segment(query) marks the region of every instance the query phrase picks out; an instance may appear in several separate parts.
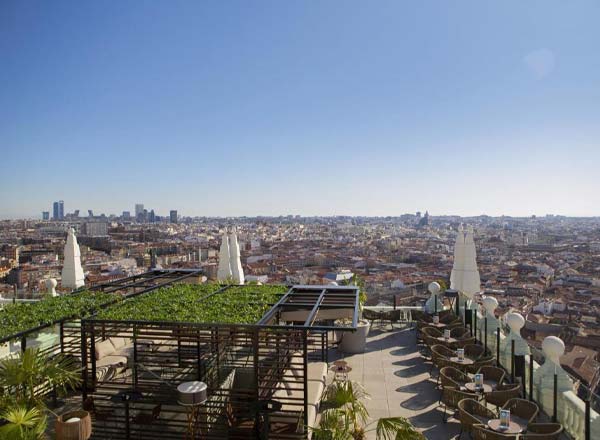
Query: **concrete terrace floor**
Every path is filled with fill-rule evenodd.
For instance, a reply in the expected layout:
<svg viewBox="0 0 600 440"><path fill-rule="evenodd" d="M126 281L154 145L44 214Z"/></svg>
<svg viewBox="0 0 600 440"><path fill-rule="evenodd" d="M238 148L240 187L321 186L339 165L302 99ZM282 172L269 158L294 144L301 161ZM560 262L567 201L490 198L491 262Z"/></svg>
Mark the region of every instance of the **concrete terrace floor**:
<svg viewBox="0 0 600 440"><path fill-rule="evenodd" d="M382 417L402 416L410 420L413 425L422 431L427 439L445 440L457 437L460 431L460 423L449 414L447 423L442 422L443 406L438 405L439 391L436 387L436 369L432 378L429 373L431 365L420 353L415 342L415 330L410 327L397 327L393 331L390 326L373 326L369 333L365 352L360 354L344 354L333 348L329 354L329 363L342 358L352 367L349 378L362 384L371 397L366 403L372 422L366 429L374 429L367 433L367 439L375 439L375 421Z"/></svg>

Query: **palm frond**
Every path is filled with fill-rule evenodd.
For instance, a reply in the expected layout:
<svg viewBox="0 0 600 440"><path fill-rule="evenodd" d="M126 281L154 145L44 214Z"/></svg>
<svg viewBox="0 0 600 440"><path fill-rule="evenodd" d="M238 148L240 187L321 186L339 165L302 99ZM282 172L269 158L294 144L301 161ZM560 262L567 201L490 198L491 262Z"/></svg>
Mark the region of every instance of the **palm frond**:
<svg viewBox="0 0 600 440"><path fill-rule="evenodd" d="M8 440L37 440L43 437L47 424L47 419L41 410L35 407L30 408L20 405L7 408L0 414L0 418L6 420L6 423L0 427L0 438Z"/></svg>
<svg viewBox="0 0 600 440"><path fill-rule="evenodd" d="M379 440L415 440L426 439L423 435L415 429L413 425L406 419L402 417L391 417L389 418L382 418L377 421L376 432L376 438Z"/></svg>

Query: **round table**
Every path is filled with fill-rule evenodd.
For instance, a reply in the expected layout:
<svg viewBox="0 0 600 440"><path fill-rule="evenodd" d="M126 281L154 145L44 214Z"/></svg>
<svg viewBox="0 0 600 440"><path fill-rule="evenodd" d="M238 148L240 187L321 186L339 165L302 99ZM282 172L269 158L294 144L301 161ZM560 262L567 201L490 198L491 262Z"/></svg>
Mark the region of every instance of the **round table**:
<svg viewBox="0 0 600 440"><path fill-rule="evenodd" d="M488 384L484 383L481 387L477 388L475 382L470 382L465 384L465 389L468 391L476 393L488 393L492 391L492 387Z"/></svg>
<svg viewBox="0 0 600 440"><path fill-rule="evenodd" d="M427 325L438 328L443 328L447 326L447 324L441 323L436 323L438 324L432 323L430 323Z"/></svg>
<svg viewBox="0 0 600 440"><path fill-rule="evenodd" d="M522 433L523 429L520 424L513 421L510 421L508 426L501 426L500 419L493 419L488 421L488 427L492 430L500 433L507 434L517 434Z"/></svg>
<svg viewBox="0 0 600 440"><path fill-rule="evenodd" d="M448 344L457 342L458 340L458 339L451 337L447 339L442 336L443 337L438 337L435 339L443 343L448 343Z"/></svg>
<svg viewBox="0 0 600 440"><path fill-rule="evenodd" d="M186 439L189 435L190 439L195 439L195 427L199 413L200 405L207 401L207 387L206 383L199 381L190 381L188 382L183 382L177 386L178 398L178 404L189 408L187 416L187 421L188 425L186 435Z"/></svg>
<svg viewBox="0 0 600 440"><path fill-rule="evenodd" d="M457 357L451 357L450 360L452 362L461 365L473 365L474 363L475 362L471 359L466 357L461 360Z"/></svg>

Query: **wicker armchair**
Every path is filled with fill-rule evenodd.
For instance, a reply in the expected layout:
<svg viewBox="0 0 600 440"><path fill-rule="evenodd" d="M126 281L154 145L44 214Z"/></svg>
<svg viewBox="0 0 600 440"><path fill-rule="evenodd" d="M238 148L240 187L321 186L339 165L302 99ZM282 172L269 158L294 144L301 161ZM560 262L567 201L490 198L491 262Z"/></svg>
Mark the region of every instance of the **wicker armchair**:
<svg viewBox="0 0 600 440"><path fill-rule="evenodd" d="M469 330L463 326L458 326L453 328L452 328L450 332L450 336L454 338L463 338L471 335Z"/></svg>
<svg viewBox="0 0 600 440"><path fill-rule="evenodd" d="M444 335L443 334L439 329L438 329L434 327L426 327L422 329L422 336L425 343L427 346L431 347L434 345L438 345L439 343L440 342L435 339Z"/></svg>
<svg viewBox="0 0 600 440"><path fill-rule="evenodd" d="M558 440L560 436L563 431L563 426L558 423L530 423L527 428L527 433L520 439L527 440Z"/></svg>
<svg viewBox="0 0 600 440"><path fill-rule="evenodd" d="M489 384L492 388L496 388L499 385L503 384L506 373L502 368L496 367L489 365L484 365L479 368L476 373L483 375L484 383Z"/></svg>
<svg viewBox="0 0 600 440"><path fill-rule="evenodd" d="M434 365L439 369L444 367L453 365L449 358L455 356L455 352L444 346L439 344L431 346L432 364L430 371L430 375L432 373Z"/></svg>
<svg viewBox="0 0 600 440"><path fill-rule="evenodd" d="M474 424L472 427L472 436L473 440L515 440L519 438L518 435L504 434L488 429L486 425L482 424Z"/></svg>
<svg viewBox="0 0 600 440"><path fill-rule="evenodd" d="M459 348L463 348L468 345L474 345L476 342L476 338L473 336L466 336L468 337L458 338L456 342L451 343L451 348L455 349Z"/></svg>
<svg viewBox="0 0 600 440"><path fill-rule="evenodd" d="M482 357L478 359L471 365L466 366L466 371L471 374L475 374L480 369L485 366L493 366L496 364L496 360L492 357L489 357L485 356L487 357Z"/></svg>
<svg viewBox="0 0 600 440"><path fill-rule="evenodd" d="M487 403L495 405L496 407L500 407L506 404L509 400L520 397L521 392L521 386L518 384L498 384L494 390L485 394L485 399ZM484 381L485 379L485 373L484 375Z"/></svg>
<svg viewBox="0 0 600 440"><path fill-rule="evenodd" d="M489 420L497 417L494 411L491 410L473 398L467 398L462 400L458 404L459 418L461 425L461 434L463 430L471 434L473 425L482 423L486 424Z"/></svg>
<svg viewBox="0 0 600 440"><path fill-rule="evenodd" d="M510 410L511 414L511 418L522 425L522 426L526 426L533 422L539 413L539 409L538 405L531 401L519 398L513 398L506 402L501 408Z"/></svg>
<svg viewBox="0 0 600 440"><path fill-rule="evenodd" d="M465 351L465 356L475 361L480 359L483 355L485 351L485 349L482 345L474 344L468 344L463 347Z"/></svg>
<svg viewBox="0 0 600 440"><path fill-rule="evenodd" d="M461 322L460 318L453 314L447 313L449 314L441 314L439 315L440 321L440 323L447 324L451 324L457 322Z"/></svg>
<svg viewBox="0 0 600 440"><path fill-rule="evenodd" d="M457 388L448 386L442 388L441 402L444 406L442 417L444 424L447 420L447 410L450 409L456 410L460 401L467 399L477 399L480 397L478 395L464 391L462 391Z"/></svg>
<svg viewBox="0 0 600 440"><path fill-rule="evenodd" d="M447 366L440 369L440 381L442 387L448 386L458 388L464 387L466 383L471 382L471 378L466 374L456 368L451 366Z"/></svg>
<svg viewBox="0 0 600 440"><path fill-rule="evenodd" d="M448 309L447 309L440 311L438 314L440 318L444 318L447 316L451 316L455 319L458 318L456 314L455 315L454 310Z"/></svg>

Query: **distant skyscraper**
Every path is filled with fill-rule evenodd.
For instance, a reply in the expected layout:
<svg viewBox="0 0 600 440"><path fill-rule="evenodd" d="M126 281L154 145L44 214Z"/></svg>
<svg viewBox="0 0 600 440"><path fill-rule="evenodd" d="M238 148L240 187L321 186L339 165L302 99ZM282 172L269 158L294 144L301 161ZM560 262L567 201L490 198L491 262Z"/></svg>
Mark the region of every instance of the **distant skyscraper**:
<svg viewBox="0 0 600 440"><path fill-rule="evenodd" d="M152 223L156 222L156 216L154 210L152 209L149 214L148 216L148 220L151 224Z"/></svg>
<svg viewBox="0 0 600 440"><path fill-rule="evenodd" d="M130 211L124 211L123 210L122 215L123 220L130 220L131 216Z"/></svg>
<svg viewBox="0 0 600 440"><path fill-rule="evenodd" d="M73 216L77 218L78 216L79 218L79 214L80 210L75 210Z"/></svg>
<svg viewBox="0 0 600 440"><path fill-rule="evenodd" d="M88 217L92 217L94 216L93 211L94 210L88 209Z"/></svg>
<svg viewBox="0 0 600 440"><path fill-rule="evenodd" d="M54 202L53 205L53 219L56 220L63 220L64 218L64 201L60 200L61 201Z"/></svg>
<svg viewBox="0 0 600 440"><path fill-rule="evenodd" d="M144 209L144 204L135 204L135 214L136 218L141 214L143 213Z"/></svg>
<svg viewBox="0 0 600 440"><path fill-rule="evenodd" d="M177 223L178 221L178 215L177 210L171 210L170 213L170 222L173 223Z"/></svg>
<svg viewBox="0 0 600 440"><path fill-rule="evenodd" d="M49 211L43 211L42 214L42 219L44 220L48 220L50 219L50 215Z"/></svg>

